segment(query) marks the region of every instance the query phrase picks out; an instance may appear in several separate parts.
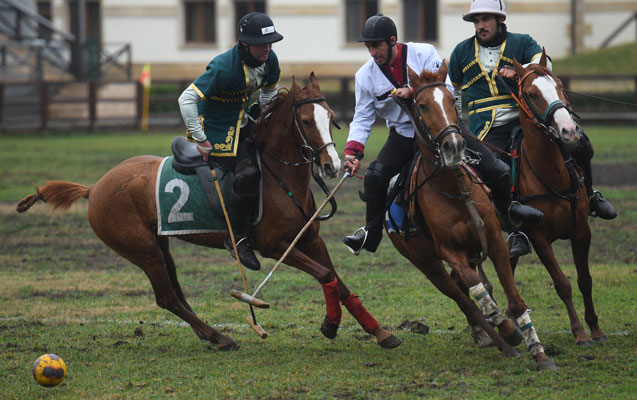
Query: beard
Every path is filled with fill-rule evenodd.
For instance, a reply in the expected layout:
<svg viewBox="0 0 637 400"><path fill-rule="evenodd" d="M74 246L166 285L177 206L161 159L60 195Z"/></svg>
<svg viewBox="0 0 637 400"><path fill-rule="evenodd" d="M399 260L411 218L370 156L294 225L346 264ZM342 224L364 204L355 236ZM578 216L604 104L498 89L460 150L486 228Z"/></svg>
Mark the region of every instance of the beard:
<svg viewBox="0 0 637 400"><path fill-rule="evenodd" d="M496 47L502 44L505 39L506 39L507 35L507 28L506 24L502 23L497 24L496 32L492 39L485 41L481 40L477 32L476 33L476 37L478 42L480 46L485 47Z"/></svg>

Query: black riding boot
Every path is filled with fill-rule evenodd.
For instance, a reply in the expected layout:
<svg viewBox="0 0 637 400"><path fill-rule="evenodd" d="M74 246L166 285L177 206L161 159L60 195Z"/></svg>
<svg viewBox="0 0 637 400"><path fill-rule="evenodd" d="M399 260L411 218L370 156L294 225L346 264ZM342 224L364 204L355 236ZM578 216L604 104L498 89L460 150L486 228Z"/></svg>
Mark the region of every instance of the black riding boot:
<svg viewBox="0 0 637 400"><path fill-rule="evenodd" d="M358 255L363 248L370 252L375 252L382 238L383 219L383 215L385 208L386 196L372 195L367 195L364 200L366 203L366 225L351 235L344 236L342 240L352 253Z"/></svg>
<svg viewBox="0 0 637 400"><path fill-rule="evenodd" d="M495 207L507 226L505 229L511 231L508 239L509 251L511 257L517 257L531 253L529 238L523 232L515 228L522 223L532 224L540 221L544 214L539 210L512 200L512 180L509 166L500 160L496 160L488 171L480 171L488 182L493 192L493 199ZM487 172L490 176L483 174Z"/></svg>
<svg viewBox="0 0 637 400"><path fill-rule="evenodd" d="M252 241L249 236L253 213L253 208L250 201L244 201L233 199L232 204L226 205L239 257L240 263L247 268L256 271L260 270L260 264L254 253ZM235 253L229 233L224 243L225 248L230 252L233 258L235 258Z"/></svg>
<svg viewBox="0 0 637 400"><path fill-rule="evenodd" d="M239 161L235 168L235 178L233 184L232 204L227 205L228 213L234 236L240 262L247 268L254 270L260 270L260 264L254 253L252 240L249 237L253 215L258 199L258 190L260 178L260 172L253 160L249 159L244 159ZM230 251L234 258L235 255L230 236L229 234L224 243L225 247Z"/></svg>
<svg viewBox="0 0 637 400"><path fill-rule="evenodd" d="M617 213L612 204L607 200L603 196L599 191L593 189L592 184L592 167L590 158L581 157L575 159L582 169L584 174L584 182L589 199L589 213L591 216L609 220L617 217Z"/></svg>

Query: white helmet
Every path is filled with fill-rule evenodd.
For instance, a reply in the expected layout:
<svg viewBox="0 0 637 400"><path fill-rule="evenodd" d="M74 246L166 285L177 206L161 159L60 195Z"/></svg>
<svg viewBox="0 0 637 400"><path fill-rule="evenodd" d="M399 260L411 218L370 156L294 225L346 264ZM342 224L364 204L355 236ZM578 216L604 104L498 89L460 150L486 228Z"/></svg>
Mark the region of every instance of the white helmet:
<svg viewBox="0 0 637 400"><path fill-rule="evenodd" d="M473 16L477 14L494 14L499 16L503 16L506 20L506 6L503 0L472 0L469 12L463 15L463 20L470 22L473 22Z"/></svg>

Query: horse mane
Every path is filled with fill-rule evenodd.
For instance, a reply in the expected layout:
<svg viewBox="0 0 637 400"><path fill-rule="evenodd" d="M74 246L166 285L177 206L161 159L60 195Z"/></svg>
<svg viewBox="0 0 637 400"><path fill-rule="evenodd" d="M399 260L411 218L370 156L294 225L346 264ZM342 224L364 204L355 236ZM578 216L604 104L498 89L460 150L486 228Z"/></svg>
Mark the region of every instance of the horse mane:
<svg viewBox="0 0 637 400"><path fill-rule="evenodd" d="M252 139L258 143L263 143L268 135L268 130L264 129L264 125L271 119L281 106L283 104L287 101L291 92L286 88L281 88L278 92L268 103L257 120L255 128L252 133Z"/></svg>

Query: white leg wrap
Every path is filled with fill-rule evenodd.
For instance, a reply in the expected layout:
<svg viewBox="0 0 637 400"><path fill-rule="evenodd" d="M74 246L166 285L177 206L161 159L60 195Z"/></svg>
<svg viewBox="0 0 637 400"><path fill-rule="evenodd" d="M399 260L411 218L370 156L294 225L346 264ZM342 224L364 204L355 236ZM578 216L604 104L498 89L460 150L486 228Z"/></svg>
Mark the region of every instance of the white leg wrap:
<svg viewBox="0 0 637 400"><path fill-rule="evenodd" d="M528 349L530 353L534 356L539 353L544 352L544 349L540 342L535 329L530 318L530 311L528 308L521 316L517 318L517 322L519 327L522 332Z"/></svg>
<svg viewBox="0 0 637 400"><path fill-rule="evenodd" d="M483 314L488 321L496 326L501 324L506 318L501 312L496 304L491 297L488 292L484 287L483 283L480 283L468 289L471 294L479 304L481 308Z"/></svg>

